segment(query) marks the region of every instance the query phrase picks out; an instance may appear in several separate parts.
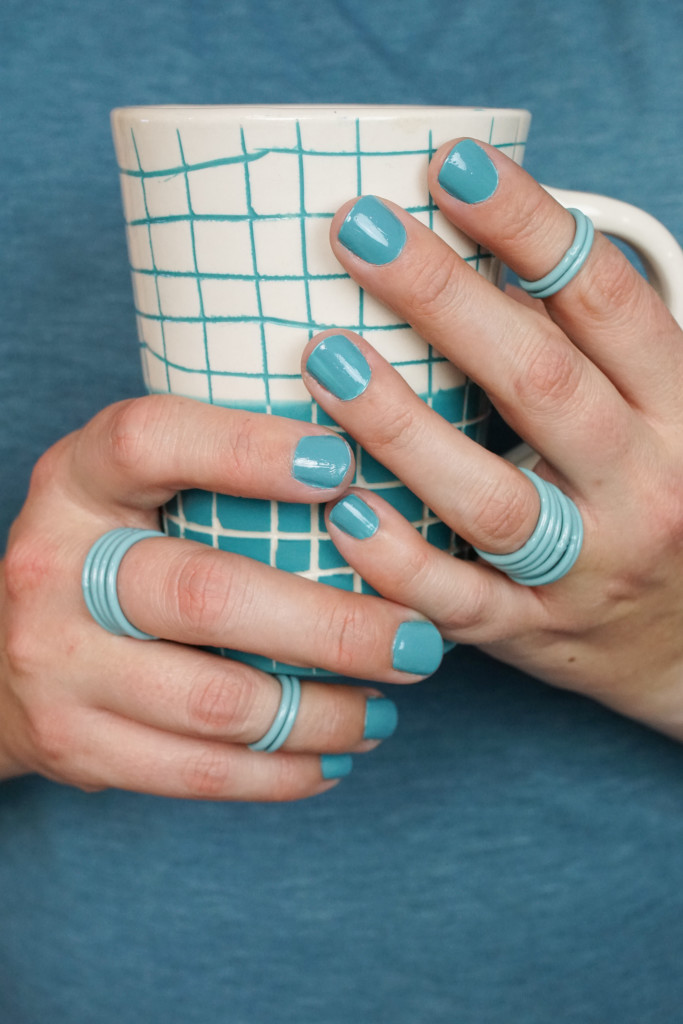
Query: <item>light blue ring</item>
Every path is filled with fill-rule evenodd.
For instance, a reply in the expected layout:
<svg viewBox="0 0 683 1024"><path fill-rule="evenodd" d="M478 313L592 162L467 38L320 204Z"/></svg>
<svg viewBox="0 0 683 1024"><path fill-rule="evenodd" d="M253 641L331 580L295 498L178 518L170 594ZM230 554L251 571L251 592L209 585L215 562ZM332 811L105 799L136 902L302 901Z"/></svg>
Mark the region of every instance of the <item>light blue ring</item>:
<svg viewBox="0 0 683 1024"><path fill-rule="evenodd" d="M301 696L301 686L298 677L284 675L275 676L280 683L282 690L281 700L274 721L266 733L260 740L248 745L251 750L270 753L280 748L291 733L298 714Z"/></svg>
<svg viewBox="0 0 683 1024"><path fill-rule="evenodd" d="M82 572L82 589L86 605L93 618L102 628L115 635L122 636L126 635L136 639L152 640L157 638L138 629L130 623L122 611L117 594L117 575L123 557L132 546L141 540L150 537L166 537L159 531L130 528L117 528L102 535L93 545L87 555Z"/></svg>
<svg viewBox="0 0 683 1024"><path fill-rule="evenodd" d="M493 553L474 548L478 554L492 565L508 573L522 571L529 562L536 562L537 551L545 552L560 535L562 522L560 505L554 490L535 474L528 470L520 470L529 478L538 493L540 501L539 517L533 532L524 545L515 551L502 554Z"/></svg>
<svg viewBox="0 0 683 1024"><path fill-rule="evenodd" d="M568 210L572 215L576 224L576 229L574 239L571 245L556 267L543 277L534 281L520 278L518 282L520 287L526 291L534 298L543 299L555 294L567 285L578 272L587 258L593 243L594 235L594 227L592 222L582 211L573 208Z"/></svg>
<svg viewBox="0 0 683 1024"><path fill-rule="evenodd" d="M525 544L516 551L502 555L487 553L483 555L489 563L511 575L517 575L542 564L560 540L563 522L562 509L557 488L552 488L538 476L530 476L529 471L521 470L528 476L538 492L540 500L539 518L531 536Z"/></svg>
<svg viewBox="0 0 683 1024"><path fill-rule="evenodd" d="M582 547L584 531L581 516L575 503L557 487L529 470L521 469L535 487L539 495L541 506L536 526L529 540L515 552L499 555L474 548L475 552L490 564L504 572L514 581L527 586L537 586L555 582L567 574L577 560Z"/></svg>
<svg viewBox="0 0 683 1024"><path fill-rule="evenodd" d="M576 562L582 548L584 533L583 521L576 507L572 501L568 511L572 520L571 527L570 539L566 549L558 563L544 574L538 576L531 581L525 581L526 585L531 586L546 585L557 581L567 574Z"/></svg>
<svg viewBox="0 0 683 1024"><path fill-rule="evenodd" d="M536 551L529 552L524 564L506 568L509 576L521 583L548 571L549 565L555 565L562 556L569 542L571 527L568 505L569 500L560 490L541 478L537 477L531 480L540 492L542 504L550 504L553 510L552 529L545 540L539 542Z"/></svg>

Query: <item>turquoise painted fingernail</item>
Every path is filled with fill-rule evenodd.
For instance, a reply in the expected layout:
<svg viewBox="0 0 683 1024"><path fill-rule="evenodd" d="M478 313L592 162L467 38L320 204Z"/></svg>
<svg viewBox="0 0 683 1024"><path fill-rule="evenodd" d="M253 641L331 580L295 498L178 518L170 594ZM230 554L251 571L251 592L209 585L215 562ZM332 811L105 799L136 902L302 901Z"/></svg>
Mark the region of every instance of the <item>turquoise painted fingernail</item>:
<svg viewBox="0 0 683 1024"><path fill-rule="evenodd" d="M372 508L355 494L350 494L333 506L329 516L331 522L345 533L359 540L366 539L374 535L379 527L379 518Z"/></svg>
<svg viewBox="0 0 683 1024"><path fill-rule="evenodd" d="M369 263L376 265L388 264L399 256L406 242L407 234L403 223L380 200L373 196L363 196L356 203L347 215L339 231L338 237L340 242L354 254Z"/></svg>
<svg viewBox="0 0 683 1024"><path fill-rule="evenodd" d="M367 700L363 739L382 740L390 737L395 732L398 722L398 709L394 702L384 697L372 697Z"/></svg>
<svg viewBox="0 0 683 1024"><path fill-rule="evenodd" d="M496 190L499 181L497 170L487 153L474 141L466 139L455 145L444 162L438 176L439 183L450 195L469 204L476 204L484 201L492 196Z"/></svg>
<svg viewBox="0 0 683 1024"><path fill-rule="evenodd" d="M450 653L452 650L456 648L457 644L452 641L444 641L444 654Z"/></svg>
<svg viewBox="0 0 683 1024"><path fill-rule="evenodd" d="M429 621L408 621L401 624L396 633L392 650L392 663L395 670L418 675L429 675L437 669L443 657L443 641L438 629Z"/></svg>
<svg viewBox="0 0 683 1024"><path fill-rule="evenodd" d="M315 488L333 488L342 483L351 465L351 451L346 442L340 437L333 435L317 435L301 438L295 451L292 467L292 474L299 481Z"/></svg>
<svg viewBox="0 0 683 1024"><path fill-rule="evenodd" d="M331 780L345 777L352 771L353 763L351 755L347 754L339 754L337 755L321 755L320 760L322 777L326 780Z"/></svg>
<svg viewBox="0 0 683 1024"><path fill-rule="evenodd" d="M371 378L371 370L366 360L358 348L345 335L333 335L325 338L313 349L307 360L306 369L318 382L336 397L344 401L354 399L364 392Z"/></svg>

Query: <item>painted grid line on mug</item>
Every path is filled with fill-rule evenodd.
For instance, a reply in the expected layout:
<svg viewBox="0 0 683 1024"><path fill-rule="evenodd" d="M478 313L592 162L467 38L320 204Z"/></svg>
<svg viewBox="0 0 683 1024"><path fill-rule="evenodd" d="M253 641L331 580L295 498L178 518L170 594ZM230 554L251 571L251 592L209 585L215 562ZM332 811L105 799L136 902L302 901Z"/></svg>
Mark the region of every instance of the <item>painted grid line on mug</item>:
<svg viewBox="0 0 683 1024"><path fill-rule="evenodd" d="M389 157L421 160L424 172L435 149L430 131L424 149L382 150L362 145L360 121L355 123L355 146L337 150L306 148L298 122L295 145L251 149L243 127L240 151L215 160L188 160L181 132L177 132L178 163L146 171L139 141L133 137L137 167L121 169L138 327L146 382L150 392L176 392L219 404L247 407L337 427L311 399L297 374L285 369L282 353L300 352L308 336L331 326L359 331L393 361L423 399L472 437L480 439L487 408L479 389L469 383L452 386L448 361L430 348L422 359L411 353L411 329L368 296L331 260L310 266L306 249L315 233L326 232L336 204L322 211L307 193L326 159L349 160L354 166L348 194L362 194L374 162ZM349 589L370 590L335 552L317 507L256 502L192 491L179 495L166 510L167 531L247 554L281 567ZM380 492L428 538L444 546L446 528L417 498L356 445L358 471L355 483ZM272 210L264 200L262 169L271 157L297 160L299 193L286 209ZM219 197L216 209L204 210L193 200L193 184L201 175L228 173L231 190L238 185L237 172L241 172L244 192L228 212ZM401 204L432 229L439 214L425 187L423 201ZM456 248L480 272L491 256L469 240L458 238ZM343 283L346 290L345 304L330 310L331 289ZM248 389L248 400L234 398L235 382ZM516 139L494 142L500 149L524 145ZM295 302L281 289L300 284ZM138 183L141 202L129 195L132 183ZM348 323L355 293L356 323ZM182 180L182 196L175 186L176 178ZM240 264L238 253L249 254Z"/></svg>

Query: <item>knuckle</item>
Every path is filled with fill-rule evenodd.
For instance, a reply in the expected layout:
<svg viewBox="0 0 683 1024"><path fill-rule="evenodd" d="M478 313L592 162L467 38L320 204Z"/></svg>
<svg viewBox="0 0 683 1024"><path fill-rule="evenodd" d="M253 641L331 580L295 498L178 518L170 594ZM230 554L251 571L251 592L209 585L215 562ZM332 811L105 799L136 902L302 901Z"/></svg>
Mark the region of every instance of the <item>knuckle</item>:
<svg viewBox="0 0 683 1024"><path fill-rule="evenodd" d="M221 798L228 792L232 774L230 764L230 757L228 752L217 748L205 749L189 758L185 764L183 774L183 780L187 793L193 798L210 800Z"/></svg>
<svg viewBox="0 0 683 1024"><path fill-rule="evenodd" d="M566 345L553 343L537 344L532 352L522 353L519 368L513 378L512 386L515 396L525 407L532 411L554 410L576 396L582 373L582 363Z"/></svg>
<svg viewBox="0 0 683 1024"><path fill-rule="evenodd" d="M251 716L254 705L253 687L241 679L237 684L227 681L225 674L217 672L207 677L205 673L194 682L190 689L187 700L187 718L190 729L201 734L208 733L212 735L239 736L245 729Z"/></svg>
<svg viewBox="0 0 683 1024"><path fill-rule="evenodd" d="M268 797L271 801L282 802L288 802L300 799L311 792L312 786L306 784L305 777L302 773L302 763L296 754L287 754L279 753L277 771L274 776Z"/></svg>
<svg viewBox="0 0 683 1024"><path fill-rule="evenodd" d="M35 634L35 630L19 616L12 615L7 624L4 644L5 650L4 655L9 671L8 675L11 683L12 678L22 679L31 676L40 666L39 645Z"/></svg>
<svg viewBox="0 0 683 1024"><path fill-rule="evenodd" d="M317 634L322 650L326 652L327 657L342 674L351 671L358 658L358 653L361 648L367 651L369 641L371 644L372 627L368 617L361 605L354 602L333 607L322 615Z"/></svg>
<svg viewBox="0 0 683 1024"><path fill-rule="evenodd" d="M231 428L222 440L228 449L229 460L233 469L241 479L250 479L254 474L254 467L263 463L265 453L259 443L259 423L252 415L245 414L233 417Z"/></svg>
<svg viewBox="0 0 683 1024"><path fill-rule="evenodd" d="M433 570L433 550L427 542L423 542L417 537L417 542L403 548L401 552L401 557L393 560L386 568L389 586L393 592L404 593L429 592Z"/></svg>
<svg viewBox="0 0 683 1024"><path fill-rule="evenodd" d="M371 443L368 447L374 455L380 456L385 450L400 451L409 451L415 443L419 430L414 418L412 410L409 406L396 403L386 405L382 408L373 411L373 423Z"/></svg>
<svg viewBox="0 0 683 1024"><path fill-rule="evenodd" d="M315 738L316 749L324 751L334 751L345 752L348 745L343 738L349 736L349 705L340 689L330 687L325 695L325 702L321 703L315 715L310 717L309 727Z"/></svg>
<svg viewBox="0 0 683 1024"><path fill-rule="evenodd" d="M581 275L581 286L579 299L588 315L599 322L603 319L605 308L630 320L633 314L634 304L639 301L638 297L647 295L646 290L642 288L642 278L625 257L613 245L604 245L590 262L587 273Z"/></svg>
<svg viewBox="0 0 683 1024"><path fill-rule="evenodd" d="M218 629L224 628L231 616L231 609L235 606L233 577L224 573L216 562L215 552L207 548L184 558L179 569L174 572L171 581L172 603L183 627L198 636L215 634Z"/></svg>
<svg viewBox="0 0 683 1024"><path fill-rule="evenodd" d="M411 315L421 321L439 320L445 315L452 316L462 294L463 267L454 254L440 250L430 255L421 254L420 260L412 269L412 277L410 289Z"/></svg>
<svg viewBox="0 0 683 1024"><path fill-rule="evenodd" d="M4 566L5 588L10 601L17 601L26 594L42 589L45 585L58 571L57 549L45 538L28 532L13 539L9 546L5 557Z"/></svg>
<svg viewBox="0 0 683 1024"><path fill-rule="evenodd" d="M34 705L29 709L25 709L27 738L34 756L42 767L57 777L61 777L67 765L74 757L75 744L73 734L66 715L61 713L53 706Z"/></svg>
<svg viewBox="0 0 683 1024"><path fill-rule="evenodd" d="M504 251L510 250L519 253L536 253L543 252L547 246L557 245L557 217L548 216L549 196L544 190L534 190L532 194L513 196L496 224L496 245Z"/></svg>
<svg viewBox="0 0 683 1024"><path fill-rule="evenodd" d="M442 632L457 634L464 642L475 641L481 634L490 632L491 623L490 596L486 579L474 577L468 584L467 599L452 607L444 619L440 618L439 623Z"/></svg>
<svg viewBox="0 0 683 1024"><path fill-rule="evenodd" d="M34 465L30 476L30 492L32 496L50 491L63 474L65 456L70 443L70 437L65 437L43 452Z"/></svg>
<svg viewBox="0 0 683 1024"><path fill-rule="evenodd" d="M117 403L108 410L109 416L108 432L106 438L109 460L115 467L125 471L138 468L146 461L153 446L150 442L153 427L158 420L159 405L148 396Z"/></svg>
<svg viewBox="0 0 683 1024"><path fill-rule="evenodd" d="M508 482L497 483L485 494L480 496L474 516L477 526L478 535L486 539L487 544L499 544L508 545L511 540L515 541L519 538L521 544L526 535L530 535L529 519L530 507L528 488L521 486L518 480Z"/></svg>

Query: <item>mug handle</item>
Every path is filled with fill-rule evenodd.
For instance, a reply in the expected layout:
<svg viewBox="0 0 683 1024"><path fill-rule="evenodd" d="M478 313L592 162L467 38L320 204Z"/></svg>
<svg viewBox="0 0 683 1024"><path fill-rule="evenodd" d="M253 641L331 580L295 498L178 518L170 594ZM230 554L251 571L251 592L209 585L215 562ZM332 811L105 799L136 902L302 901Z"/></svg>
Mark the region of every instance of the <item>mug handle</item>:
<svg viewBox="0 0 683 1024"><path fill-rule="evenodd" d="M679 324L683 327L683 251L674 237L656 218L631 204L601 195L543 186L563 206L578 208L592 220L596 229L619 238L634 250L642 262L649 282L660 296Z"/></svg>
<svg viewBox="0 0 683 1024"><path fill-rule="evenodd" d="M564 206L581 209L593 222L596 229L619 238L634 250L643 264L648 280L667 306L678 323L683 327L683 251L674 237L656 218L631 204L601 195L543 186L549 194ZM530 469L537 463L539 456L528 444L522 443L506 453L504 457L518 466Z"/></svg>

